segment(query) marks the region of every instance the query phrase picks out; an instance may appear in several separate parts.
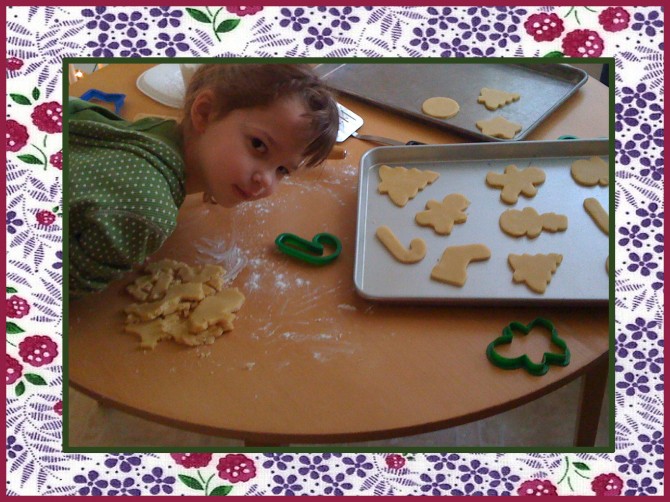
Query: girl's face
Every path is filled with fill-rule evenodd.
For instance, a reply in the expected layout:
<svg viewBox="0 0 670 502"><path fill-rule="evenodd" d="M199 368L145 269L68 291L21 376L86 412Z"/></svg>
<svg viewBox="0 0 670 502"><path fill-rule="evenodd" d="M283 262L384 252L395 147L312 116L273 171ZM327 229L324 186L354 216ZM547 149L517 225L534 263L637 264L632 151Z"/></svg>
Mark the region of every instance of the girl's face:
<svg viewBox="0 0 670 502"><path fill-rule="evenodd" d="M303 160L303 151L307 145L309 120L302 115L307 111L303 104L295 98L286 98L274 102L271 106L235 109L219 119L202 115L193 119L193 133L186 145L187 176L195 176L200 186L215 199L217 203L225 207L232 207L242 202L256 200L271 195L280 181L286 176L299 168ZM193 108L198 106L197 99ZM199 124L198 119L205 119Z"/></svg>

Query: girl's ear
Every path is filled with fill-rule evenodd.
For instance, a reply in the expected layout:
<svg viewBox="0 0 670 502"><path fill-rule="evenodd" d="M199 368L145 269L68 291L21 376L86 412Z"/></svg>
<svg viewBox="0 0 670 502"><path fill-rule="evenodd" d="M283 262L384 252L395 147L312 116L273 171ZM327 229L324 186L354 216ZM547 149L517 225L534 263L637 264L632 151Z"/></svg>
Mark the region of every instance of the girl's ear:
<svg viewBox="0 0 670 502"><path fill-rule="evenodd" d="M214 116L214 94L210 89L205 89L197 95L191 107L190 114L191 122L195 131L201 134L205 130L209 122Z"/></svg>

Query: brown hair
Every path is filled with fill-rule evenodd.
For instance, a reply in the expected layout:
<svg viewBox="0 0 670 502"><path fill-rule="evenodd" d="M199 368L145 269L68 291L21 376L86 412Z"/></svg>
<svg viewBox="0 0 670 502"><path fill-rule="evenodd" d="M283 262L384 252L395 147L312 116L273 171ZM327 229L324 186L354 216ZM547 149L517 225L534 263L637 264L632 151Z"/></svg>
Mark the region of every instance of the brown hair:
<svg viewBox="0 0 670 502"><path fill-rule="evenodd" d="M339 116L335 99L308 64L204 64L198 68L192 77L187 88L184 101L185 120L189 120L189 112L197 95L204 89L211 89L217 98L215 116L219 119L235 109L268 106L278 99L289 96L297 96L306 107L312 133L312 137L304 152L306 166L311 167L319 164L326 159L335 142L339 124Z"/></svg>

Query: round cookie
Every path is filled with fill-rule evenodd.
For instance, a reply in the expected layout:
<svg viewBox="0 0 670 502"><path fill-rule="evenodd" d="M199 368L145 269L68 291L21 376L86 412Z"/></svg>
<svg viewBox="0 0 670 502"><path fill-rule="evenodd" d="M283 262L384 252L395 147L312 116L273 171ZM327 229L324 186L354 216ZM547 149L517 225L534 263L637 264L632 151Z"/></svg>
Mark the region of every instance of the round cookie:
<svg viewBox="0 0 670 502"><path fill-rule="evenodd" d="M445 97L433 97L423 101L422 108L423 113L433 117L446 119L454 117L459 112L460 108L459 104L453 99Z"/></svg>

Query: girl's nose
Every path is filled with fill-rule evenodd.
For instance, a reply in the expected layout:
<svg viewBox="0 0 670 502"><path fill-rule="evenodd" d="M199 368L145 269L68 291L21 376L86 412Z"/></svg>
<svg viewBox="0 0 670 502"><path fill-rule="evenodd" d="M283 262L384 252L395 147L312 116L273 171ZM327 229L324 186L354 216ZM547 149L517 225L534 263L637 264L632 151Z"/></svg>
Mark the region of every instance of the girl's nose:
<svg viewBox="0 0 670 502"><path fill-rule="evenodd" d="M252 177L252 181L254 182L254 186L258 188L253 195L257 196L258 195L263 194L267 196L271 194L273 190L274 178L271 173L267 172L256 172Z"/></svg>

